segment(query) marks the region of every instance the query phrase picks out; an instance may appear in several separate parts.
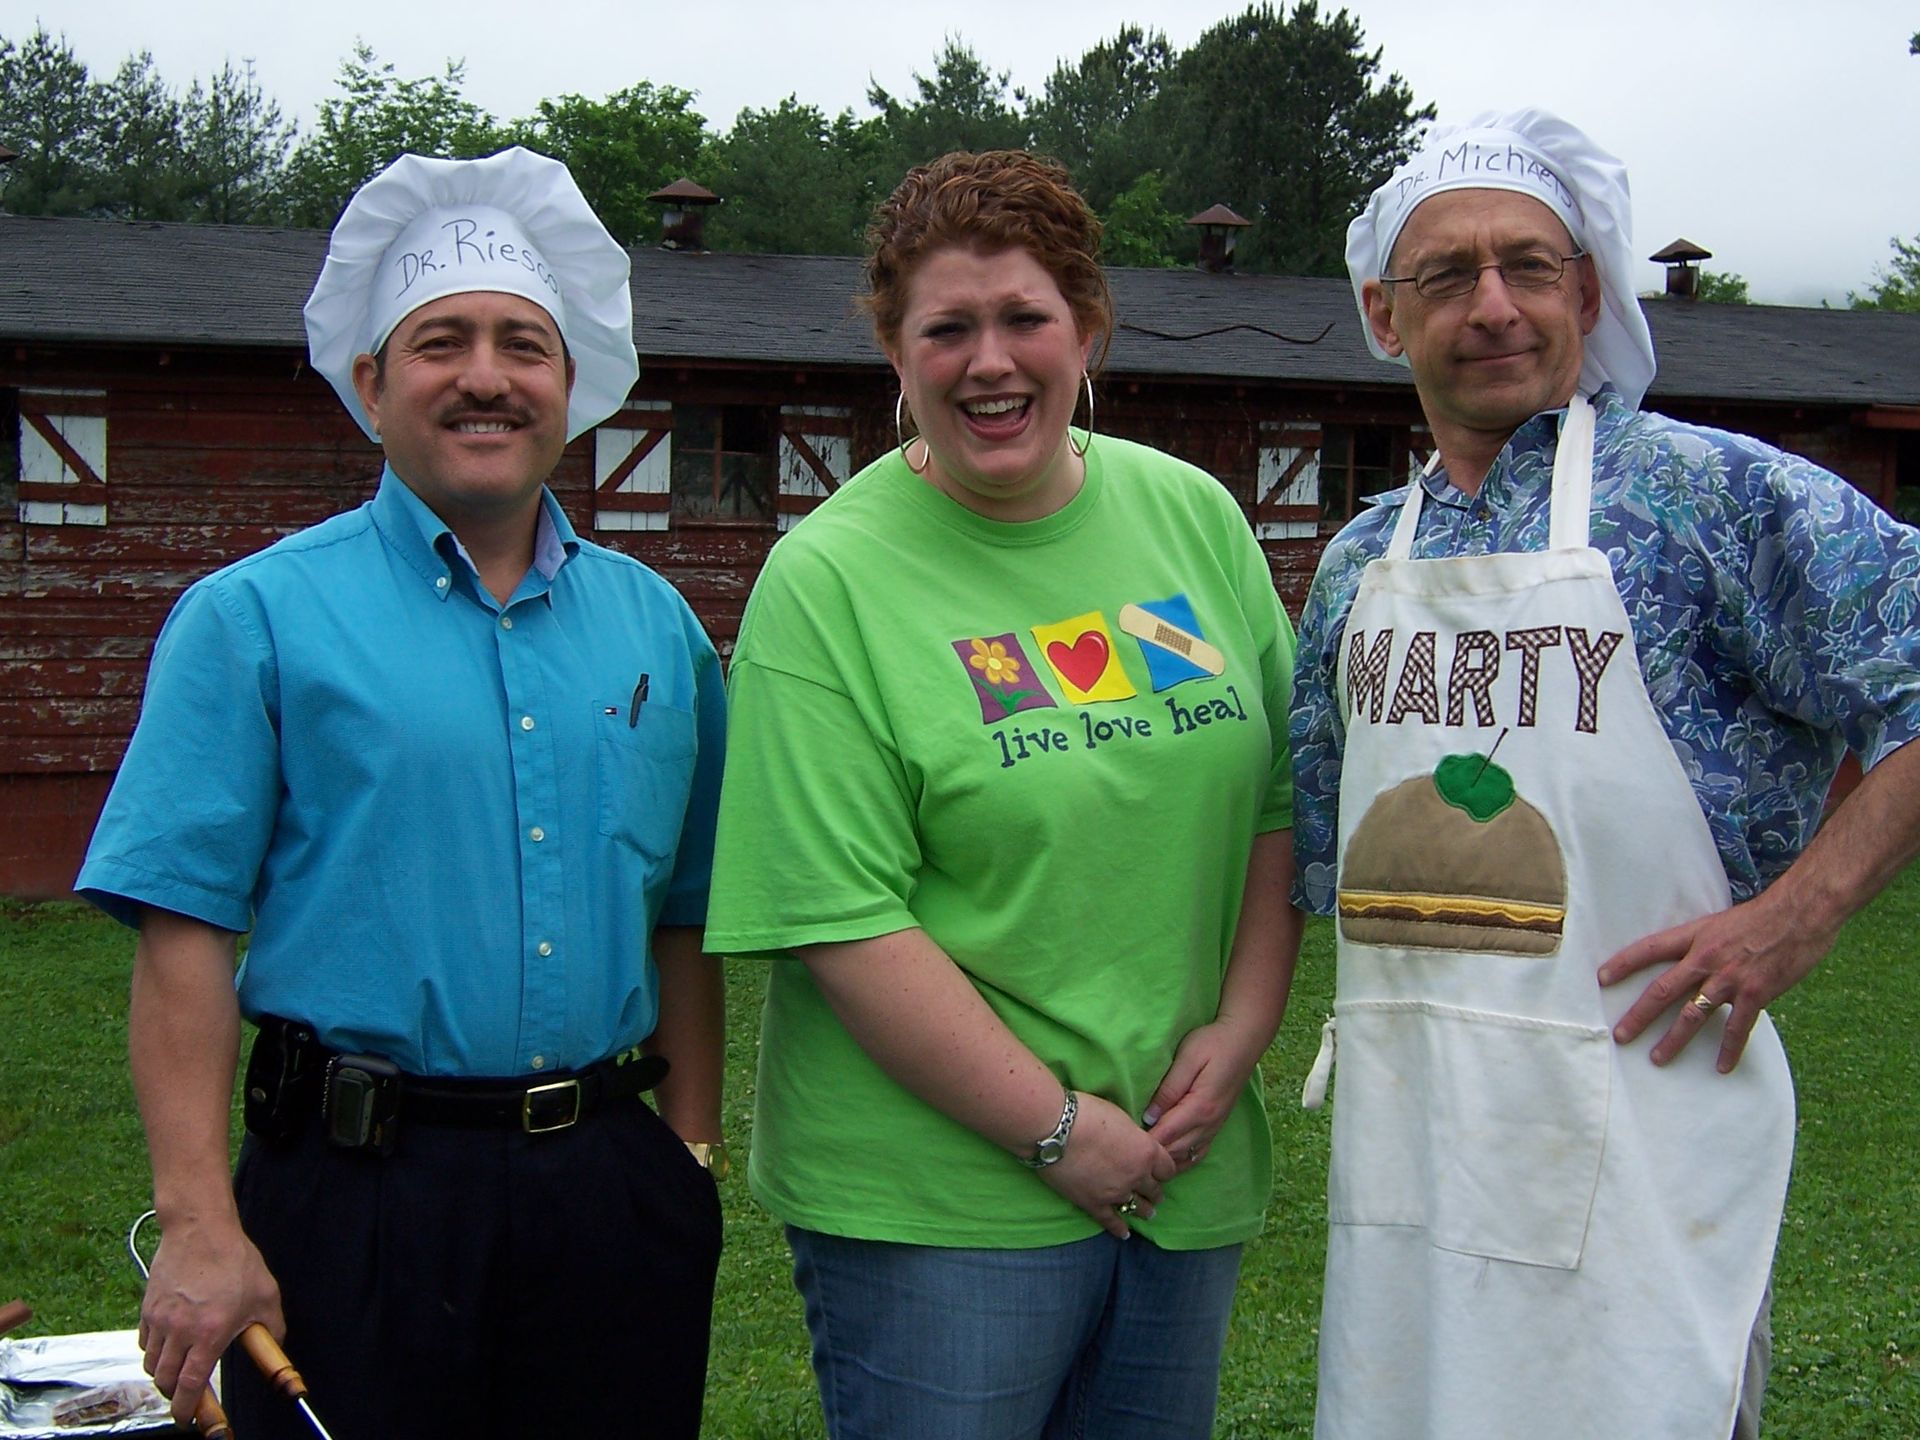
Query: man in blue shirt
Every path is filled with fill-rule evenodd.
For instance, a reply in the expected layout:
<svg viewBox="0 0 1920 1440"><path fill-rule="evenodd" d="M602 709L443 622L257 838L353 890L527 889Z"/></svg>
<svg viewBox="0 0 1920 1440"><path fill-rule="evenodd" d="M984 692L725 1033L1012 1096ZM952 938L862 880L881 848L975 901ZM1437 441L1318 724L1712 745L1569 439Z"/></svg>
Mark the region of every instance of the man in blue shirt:
<svg viewBox="0 0 1920 1440"><path fill-rule="evenodd" d="M1567 1436L1755 1435L1767 1357L1764 1295L1791 1150L1792 1088L1765 1008L1823 958L1841 926L1920 850L1920 537L1837 477L1746 437L1688 426L1637 409L1655 368L1651 340L1633 293L1625 170L1564 121L1533 110L1435 131L1349 230L1348 264L1370 347L1410 368L1439 453L1426 472L1345 528L1325 552L1301 621L1291 734L1296 764L1296 903L1339 919L1338 1061L1318 1434L1324 1438L1533 1433L1544 1414ZM1869 767L1861 786L1821 824L1822 800L1845 748Z"/></svg>
<svg viewBox="0 0 1920 1440"><path fill-rule="evenodd" d="M284 1340L341 1435L524 1434L531 1412L559 1434L635 1423L654 1436L697 1434L721 1220L711 1173L720 1142L722 975L701 947L725 721L717 656L685 602L645 566L578 538L545 483L567 442L618 409L636 376L627 261L560 164L516 149L478 162L402 159L363 189L342 217L306 315L314 362L388 459L374 500L205 578L185 594L158 639L139 725L75 888L138 931L129 1044L163 1232L141 1316L147 1363L180 1419L192 1416L219 1352L253 1321ZM243 1436L304 1434L303 1419L238 1358L226 1365L226 1401ZM249 1135L229 1184L228 1121L242 1014L260 1026L245 1086ZM236 937L252 935L235 980Z"/></svg>

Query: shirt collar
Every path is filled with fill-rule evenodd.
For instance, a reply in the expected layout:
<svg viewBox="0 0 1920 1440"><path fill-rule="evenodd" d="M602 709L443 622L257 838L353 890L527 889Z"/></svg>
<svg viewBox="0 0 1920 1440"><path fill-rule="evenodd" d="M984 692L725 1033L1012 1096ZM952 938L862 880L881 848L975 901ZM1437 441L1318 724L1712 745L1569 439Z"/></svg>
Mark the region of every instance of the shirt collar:
<svg viewBox="0 0 1920 1440"><path fill-rule="evenodd" d="M578 553L581 543L558 500L549 489L543 486L541 493L541 511L535 538L534 567L550 583L568 560Z"/></svg>
<svg viewBox="0 0 1920 1440"><path fill-rule="evenodd" d="M371 506L373 520L387 541L444 599L452 590L452 558L456 558L477 579L472 562L454 532L388 466L384 467L378 490ZM534 546L533 569L549 584L582 544L554 494L543 485Z"/></svg>
<svg viewBox="0 0 1920 1440"><path fill-rule="evenodd" d="M1534 414L1514 432L1489 470L1476 497L1470 497L1451 482L1443 468L1415 477L1434 502L1465 508L1479 498L1496 507L1507 498L1513 466L1519 455L1555 444L1568 416L1566 405ZM1624 401L1617 390L1610 382L1598 388L1590 398L1596 412L1596 436L1610 431L1635 413ZM1366 503L1395 509L1406 502L1412 484L1364 498Z"/></svg>

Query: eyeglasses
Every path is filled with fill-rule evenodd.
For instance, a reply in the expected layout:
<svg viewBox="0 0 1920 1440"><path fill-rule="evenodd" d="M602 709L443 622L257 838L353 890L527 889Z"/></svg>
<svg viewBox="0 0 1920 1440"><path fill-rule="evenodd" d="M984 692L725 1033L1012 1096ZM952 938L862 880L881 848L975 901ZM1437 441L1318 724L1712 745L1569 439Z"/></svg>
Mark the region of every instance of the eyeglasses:
<svg viewBox="0 0 1920 1440"><path fill-rule="evenodd" d="M1486 270L1498 270L1504 285L1512 289L1542 289L1557 283L1563 277L1567 264L1584 257L1586 252L1577 251L1565 256L1543 251L1529 251L1487 265L1471 266L1454 263L1435 264L1409 276L1380 278L1387 286L1411 282L1420 296L1431 301L1458 298L1473 293Z"/></svg>

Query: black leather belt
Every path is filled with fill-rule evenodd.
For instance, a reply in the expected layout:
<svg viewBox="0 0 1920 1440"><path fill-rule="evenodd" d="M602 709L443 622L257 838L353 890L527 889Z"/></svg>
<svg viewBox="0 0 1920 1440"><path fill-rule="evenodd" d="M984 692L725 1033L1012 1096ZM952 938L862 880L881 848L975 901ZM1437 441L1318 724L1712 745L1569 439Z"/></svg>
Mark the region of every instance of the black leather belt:
<svg viewBox="0 0 1920 1440"><path fill-rule="evenodd" d="M668 1064L663 1058L634 1052L629 1056L618 1056L582 1071L512 1080L466 1079L400 1076L400 1117L413 1123L491 1128L517 1128L531 1134L567 1129L607 1102L638 1097L665 1076Z"/></svg>
<svg viewBox="0 0 1920 1440"><path fill-rule="evenodd" d="M318 1114L336 1146L390 1151L399 1128L410 1124L519 1130L530 1135L568 1130L609 1102L635 1099L666 1077L667 1061L632 1048L582 1070L512 1078L424 1077L405 1073L379 1057L344 1054L319 1044L310 1026L274 1017L262 1017L247 1075L246 1114L248 1130L269 1139L289 1138Z"/></svg>

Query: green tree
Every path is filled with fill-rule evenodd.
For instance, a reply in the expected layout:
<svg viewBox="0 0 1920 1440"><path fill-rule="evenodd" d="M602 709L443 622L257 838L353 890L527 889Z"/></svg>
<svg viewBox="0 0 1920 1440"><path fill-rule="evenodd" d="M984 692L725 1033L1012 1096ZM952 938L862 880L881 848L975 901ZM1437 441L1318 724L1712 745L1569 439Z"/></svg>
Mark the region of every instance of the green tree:
<svg viewBox="0 0 1920 1440"><path fill-rule="evenodd" d="M143 51L124 60L113 80L99 91L98 129L102 163L102 178L98 209L115 217L136 220L180 220L187 217L187 180L184 163L181 106L156 70L150 52Z"/></svg>
<svg viewBox="0 0 1920 1440"><path fill-rule="evenodd" d="M338 94L321 102L314 130L295 147L288 166L285 217L295 225L330 228L355 191L404 152L461 159L490 154L512 140L493 117L464 96L464 62L449 60L440 75L402 79L391 62L380 62L371 47L359 41L337 76Z"/></svg>
<svg viewBox="0 0 1920 1440"><path fill-rule="evenodd" d="M1189 213L1221 201L1256 223L1242 236L1236 259L1243 268L1301 274L1344 274L1344 229L1369 196L1410 153L1434 107L1415 107L1411 90L1396 72L1381 78L1381 49L1366 50L1361 25L1344 8L1324 18L1314 0L1301 0L1290 14L1264 2L1212 27L1178 58L1167 86L1176 159L1169 176L1169 197Z"/></svg>
<svg viewBox="0 0 1920 1440"><path fill-rule="evenodd" d="M0 141L18 153L16 159L4 169L4 191L0 191L0 203L16 214L71 215L95 213L101 203L102 167L97 116L101 107L99 88L64 36L56 40L40 25L23 43L0 39Z"/></svg>
<svg viewBox="0 0 1920 1440"><path fill-rule="evenodd" d="M1110 204L1105 214L1102 250L1105 263L1120 266L1166 268L1178 265L1183 218L1165 203L1165 180L1159 171L1148 171L1140 176Z"/></svg>
<svg viewBox="0 0 1920 1440"><path fill-rule="evenodd" d="M204 87L196 78L182 104L181 128L189 219L210 223L231 224L262 223L275 217L295 135L294 127L283 120L280 108L262 92L250 60L238 70L229 61Z"/></svg>
<svg viewBox="0 0 1920 1440"><path fill-rule="evenodd" d="M711 186L726 198L709 227L708 238L714 248L768 253L859 254L865 224L875 203L875 149L879 141L871 122L858 122L848 110L829 121L821 111L790 96L773 109L742 109L731 131L711 149Z"/></svg>
<svg viewBox="0 0 1920 1440"><path fill-rule="evenodd" d="M1875 278L1864 294L1849 292L1848 301L1851 308L1920 313L1920 236L1909 242L1895 236L1891 240L1894 256L1888 264L1877 269Z"/></svg>
<svg viewBox="0 0 1920 1440"><path fill-rule="evenodd" d="M1699 300L1714 303L1751 304L1748 282L1739 274L1731 272L1719 272L1703 269L1699 278L1697 296Z"/></svg>
<svg viewBox="0 0 1920 1440"><path fill-rule="evenodd" d="M566 162L586 198L608 229L624 243L640 243L656 236L660 211L644 197L681 176L693 176L709 141L705 118L692 108L695 96L690 91L641 81L598 102L575 94L540 102L533 117L520 125L530 147Z"/></svg>
<svg viewBox="0 0 1920 1440"><path fill-rule="evenodd" d="M1164 167L1169 157L1163 129L1157 122L1162 89L1176 57L1164 34L1128 26L1084 54L1076 66L1060 63L1046 82L1041 97L1029 104L1027 114L1032 148L1065 164L1087 202L1103 215L1150 172Z"/></svg>
<svg viewBox="0 0 1920 1440"><path fill-rule="evenodd" d="M1009 101L1007 72L993 73L961 39L949 36L930 77L915 72L913 78L917 99L899 99L875 82L869 87L868 102L879 114L874 118L883 143L875 147L876 179L888 192L907 169L956 150L976 151L1025 147L1028 138L1025 120Z"/></svg>

